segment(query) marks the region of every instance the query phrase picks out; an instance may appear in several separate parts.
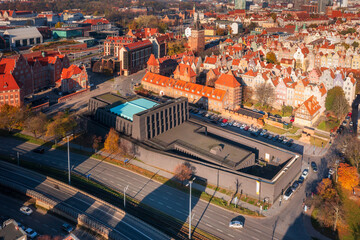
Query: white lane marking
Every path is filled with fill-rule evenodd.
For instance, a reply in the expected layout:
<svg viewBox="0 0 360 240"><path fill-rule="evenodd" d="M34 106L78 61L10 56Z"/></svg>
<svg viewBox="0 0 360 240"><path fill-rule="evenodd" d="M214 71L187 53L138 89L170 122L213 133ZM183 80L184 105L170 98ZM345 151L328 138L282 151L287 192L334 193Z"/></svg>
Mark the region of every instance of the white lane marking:
<svg viewBox="0 0 360 240"><path fill-rule="evenodd" d="M213 226L207 223L205 223L208 227L212 227Z"/></svg>
<svg viewBox="0 0 360 240"><path fill-rule="evenodd" d="M153 198L149 198L150 201L154 201L154 199Z"/></svg>
<svg viewBox="0 0 360 240"><path fill-rule="evenodd" d="M184 213L178 210L175 211L182 214Z"/></svg>
<svg viewBox="0 0 360 240"><path fill-rule="evenodd" d="M255 231L260 233L261 231L257 229L252 229Z"/></svg>
<svg viewBox="0 0 360 240"><path fill-rule="evenodd" d="M209 216L205 215L203 215L205 216L203 217L210 218Z"/></svg>
<svg viewBox="0 0 360 240"><path fill-rule="evenodd" d="M226 224L222 222L218 222L221 224L225 226L226 226Z"/></svg>
<svg viewBox="0 0 360 240"><path fill-rule="evenodd" d="M104 177L103 179L107 181L107 178Z"/></svg>
<svg viewBox="0 0 360 240"><path fill-rule="evenodd" d="M217 231L222 232L223 232L223 231L217 228Z"/></svg>
<svg viewBox="0 0 360 240"><path fill-rule="evenodd" d="M170 206L166 206L167 208L172 209L172 207Z"/></svg>
<svg viewBox="0 0 360 240"><path fill-rule="evenodd" d="M181 206L181 204L177 202L174 204Z"/></svg>
<svg viewBox="0 0 360 240"><path fill-rule="evenodd" d="M161 202L158 202L158 204L163 205L165 205Z"/></svg>
<svg viewBox="0 0 360 240"><path fill-rule="evenodd" d="M234 236L230 234L226 234L229 236L233 238L234 238Z"/></svg>
<svg viewBox="0 0 360 240"><path fill-rule="evenodd" d="M259 239L253 236L252 237L253 239L258 240L259 240Z"/></svg>
<svg viewBox="0 0 360 240"><path fill-rule="evenodd" d="M114 183L114 181L110 180L111 183Z"/></svg>

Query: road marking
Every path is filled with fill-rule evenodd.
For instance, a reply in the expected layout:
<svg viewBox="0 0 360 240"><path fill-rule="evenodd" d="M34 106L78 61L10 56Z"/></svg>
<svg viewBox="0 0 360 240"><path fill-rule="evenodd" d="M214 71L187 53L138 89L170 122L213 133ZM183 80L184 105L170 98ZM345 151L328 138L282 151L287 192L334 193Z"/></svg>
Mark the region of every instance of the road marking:
<svg viewBox="0 0 360 240"><path fill-rule="evenodd" d="M234 236L230 234L226 234L229 236L233 238L234 238Z"/></svg>
<svg viewBox="0 0 360 240"><path fill-rule="evenodd" d="M211 218L206 215L204 215L204 217L209 218Z"/></svg>
<svg viewBox="0 0 360 240"><path fill-rule="evenodd" d="M253 236L252 237L253 239L258 240L259 240L259 239Z"/></svg>
<svg viewBox="0 0 360 240"><path fill-rule="evenodd" d="M255 231L260 233L261 231L257 229L252 229Z"/></svg>
<svg viewBox="0 0 360 240"><path fill-rule="evenodd" d="M103 179L107 181L107 178L103 178Z"/></svg>
<svg viewBox="0 0 360 240"><path fill-rule="evenodd" d="M181 204L177 202L174 204L181 206Z"/></svg>
<svg viewBox="0 0 360 240"><path fill-rule="evenodd" d="M175 211L182 214L184 213L178 210Z"/></svg>
<svg viewBox="0 0 360 240"><path fill-rule="evenodd" d="M158 202L158 204L163 205L165 205L161 202Z"/></svg>
<svg viewBox="0 0 360 240"><path fill-rule="evenodd" d="M172 209L172 207L170 206L166 206L167 208Z"/></svg>
<svg viewBox="0 0 360 240"><path fill-rule="evenodd" d="M150 198L149 199L150 201L154 201L154 199Z"/></svg>
<svg viewBox="0 0 360 240"><path fill-rule="evenodd" d="M217 231L222 232L223 232L223 231L217 228Z"/></svg>
<svg viewBox="0 0 360 240"><path fill-rule="evenodd" d="M207 223L204 223L209 227L213 227L213 226Z"/></svg>
<svg viewBox="0 0 360 240"><path fill-rule="evenodd" d="M53 228L50 229L54 231L57 232L57 229Z"/></svg>
<svg viewBox="0 0 360 240"><path fill-rule="evenodd" d="M221 224L225 226L226 226L226 224L222 222L218 222Z"/></svg>
<svg viewBox="0 0 360 240"><path fill-rule="evenodd" d="M114 183L114 181L110 180L111 183Z"/></svg>

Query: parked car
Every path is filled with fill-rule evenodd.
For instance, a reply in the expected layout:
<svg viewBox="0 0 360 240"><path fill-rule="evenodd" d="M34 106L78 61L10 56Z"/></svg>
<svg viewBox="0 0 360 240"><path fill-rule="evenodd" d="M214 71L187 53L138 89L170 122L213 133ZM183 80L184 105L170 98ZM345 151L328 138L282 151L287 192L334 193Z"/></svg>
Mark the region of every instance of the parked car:
<svg viewBox="0 0 360 240"><path fill-rule="evenodd" d="M311 166L314 172L317 172L318 168L317 170L317 166L315 162L311 162Z"/></svg>
<svg viewBox="0 0 360 240"><path fill-rule="evenodd" d="M232 121L228 123L229 126L233 126L234 122L235 121Z"/></svg>
<svg viewBox="0 0 360 240"><path fill-rule="evenodd" d="M232 221L229 223L229 227L232 228L243 228L244 225L243 222L239 221Z"/></svg>
<svg viewBox="0 0 360 240"><path fill-rule="evenodd" d="M32 239L33 239L38 235L37 232L36 232L32 229L31 228L27 228L25 231L28 237Z"/></svg>
<svg viewBox="0 0 360 240"><path fill-rule="evenodd" d="M349 124L350 128L351 127L353 126L353 122L351 121Z"/></svg>
<svg viewBox="0 0 360 240"><path fill-rule="evenodd" d="M286 145L289 140L289 139L285 137L283 141L281 142Z"/></svg>
<svg viewBox="0 0 360 240"><path fill-rule="evenodd" d="M347 121L345 119L342 123L343 126L346 126L347 125Z"/></svg>
<svg viewBox="0 0 360 240"><path fill-rule="evenodd" d="M279 135L275 135L277 136L274 136L272 140L275 142L276 141L279 139Z"/></svg>
<svg viewBox="0 0 360 240"><path fill-rule="evenodd" d="M270 140L275 136L273 134L269 134L268 139Z"/></svg>
<svg viewBox="0 0 360 240"><path fill-rule="evenodd" d="M36 153L43 154L45 150L44 148L38 147L40 148L36 148L32 150L32 151Z"/></svg>
<svg viewBox="0 0 360 240"><path fill-rule="evenodd" d="M222 121L223 123L227 123L228 121L228 119L224 118Z"/></svg>
<svg viewBox="0 0 360 240"><path fill-rule="evenodd" d="M298 180L297 180L299 184L301 184L305 181L304 177L300 176Z"/></svg>
<svg viewBox="0 0 360 240"><path fill-rule="evenodd" d="M290 117L290 122L293 123L295 119L295 117L293 116Z"/></svg>
<svg viewBox="0 0 360 240"><path fill-rule="evenodd" d="M278 140L280 143L284 140L284 136L280 136L278 139Z"/></svg>
<svg viewBox="0 0 360 240"><path fill-rule="evenodd" d="M261 111L258 111L258 113L265 115L265 112Z"/></svg>
<svg viewBox="0 0 360 240"><path fill-rule="evenodd" d="M67 223L65 223L62 225L62 229L68 233L69 233L73 231L73 227L69 224Z"/></svg>
<svg viewBox="0 0 360 240"><path fill-rule="evenodd" d="M267 131L263 136L264 138L268 138L269 134L270 135Z"/></svg>
<svg viewBox="0 0 360 240"><path fill-rule="evenodd" d="M279 114L275 114L274 117L281 119L282 118Z"/></svg>
<svg viewBox="0 0 360 240"><path fill-rule="evenodd" d="M292 139L291 139L287 142L287 146L290 147L293 145L294 140Z"/></svg>
<svg viewBox="0 0 360 240"><path fill-rule="evenodd" d="M244 129L246 131L248 131L250 127L246 125Z"/></svg>
<svg viewBox="0 0 360 240"><path fill-rule="evenodd" d="M242 124L240 127L241 131L242 130L246 127L246 124Z"/></svg>
<svg viewBox="0 0 360 240"><path fill-rule="evenodd" d="M307 178L309 170L308 169L304 169L301 176L305 179Z"/></svg>
<svg viewBox="0 0 360 240"><path fill-rule="evenodd" d="M290 187L285 191L284 198L283 196L284 200L287 200L292 196L293 192L292 188Z"/></svg>
<svg viewBox="0 0 360 240"><path fill-rule="evenodd" d="M228 125L228 123L227 123L221 123L221 125L219 126L224 127Z"/></svg>
<svg viewBox="0 0 360 240"><path fill-rule="evenodd" d="M18 222L17 223L18 227L19 227L25 231L26 229L26 228L22 223Z"/></svg>
<svg viewBox="0 0 360 240"><path fill-rule="evenodd" d="M21 212L26 215L31 215L33 212L34 211L30 208L26 206L22 206L20 209L20 213Z"/></svg>
<svg viewBox="0 0 360 240"><path fill-rule="evenodd" d="M299 186L299 184L297 180L295 181L294 182L291 187L293 191L297 191L296 190Z"/></svg>
<svg viewBox="0 0 360 240"><path fill-rule="evenodd" d="M267 130L265 128L263 131L262 129L260 135L262 136L266 134L267 132Z"/></svg>

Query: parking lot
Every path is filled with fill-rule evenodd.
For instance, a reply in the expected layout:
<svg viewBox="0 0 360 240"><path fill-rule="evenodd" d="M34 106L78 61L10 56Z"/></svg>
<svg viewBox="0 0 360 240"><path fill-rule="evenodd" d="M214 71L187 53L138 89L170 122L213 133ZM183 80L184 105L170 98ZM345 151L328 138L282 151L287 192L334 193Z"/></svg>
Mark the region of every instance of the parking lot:
<svg viewBox="0 0 360 240"><path fill-rule="evenodd" d="M11 198L0 193L0 212L1 220L5 220L11 218L18 222L20 227L23 226L23 229L27 229L30 228L38 234L34 239L41 235L65 237L68 233L62 229L62 225L67 222L67 221L48 213L44 210L40 210L36 209L33 205L28 205L32 212L29 216L20 211L20 208L24 206L30 204L18 199ZM96 238L92 236L88 233L79 228L71 232L82 239L89 240L95 240ZM29 236L28 239L32 239Z"/></svg>
<svg viewBox="0 0 360 240"><path fill-rule="evenodd" d="M190 109L191 116L198 119L206 122L212 124L225 128L232 131L257 140L282 148L292 151L302 153L304 147L297 142L297 141L275 133L272 133L267 130L256 127L248 124L233 120L224 118L219 115L202 110L194 109Z"/></svg>

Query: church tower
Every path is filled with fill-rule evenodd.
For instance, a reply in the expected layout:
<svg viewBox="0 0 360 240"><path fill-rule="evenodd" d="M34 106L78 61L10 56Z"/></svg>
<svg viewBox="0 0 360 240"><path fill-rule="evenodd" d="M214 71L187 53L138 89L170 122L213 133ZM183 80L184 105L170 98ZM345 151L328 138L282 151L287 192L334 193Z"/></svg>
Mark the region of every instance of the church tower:
<svg viewBox="0 0 360 240"><path fill-rule="evenodd" d="M191 50L195 53L199 54L200 52L204 51L205 47L205 37L204 28L203 30L199 19L198 12L197 14L195 7L195 3L194 6L194 25L191 31L191 36L190 36L188 41L190 49Z"/></svg>

